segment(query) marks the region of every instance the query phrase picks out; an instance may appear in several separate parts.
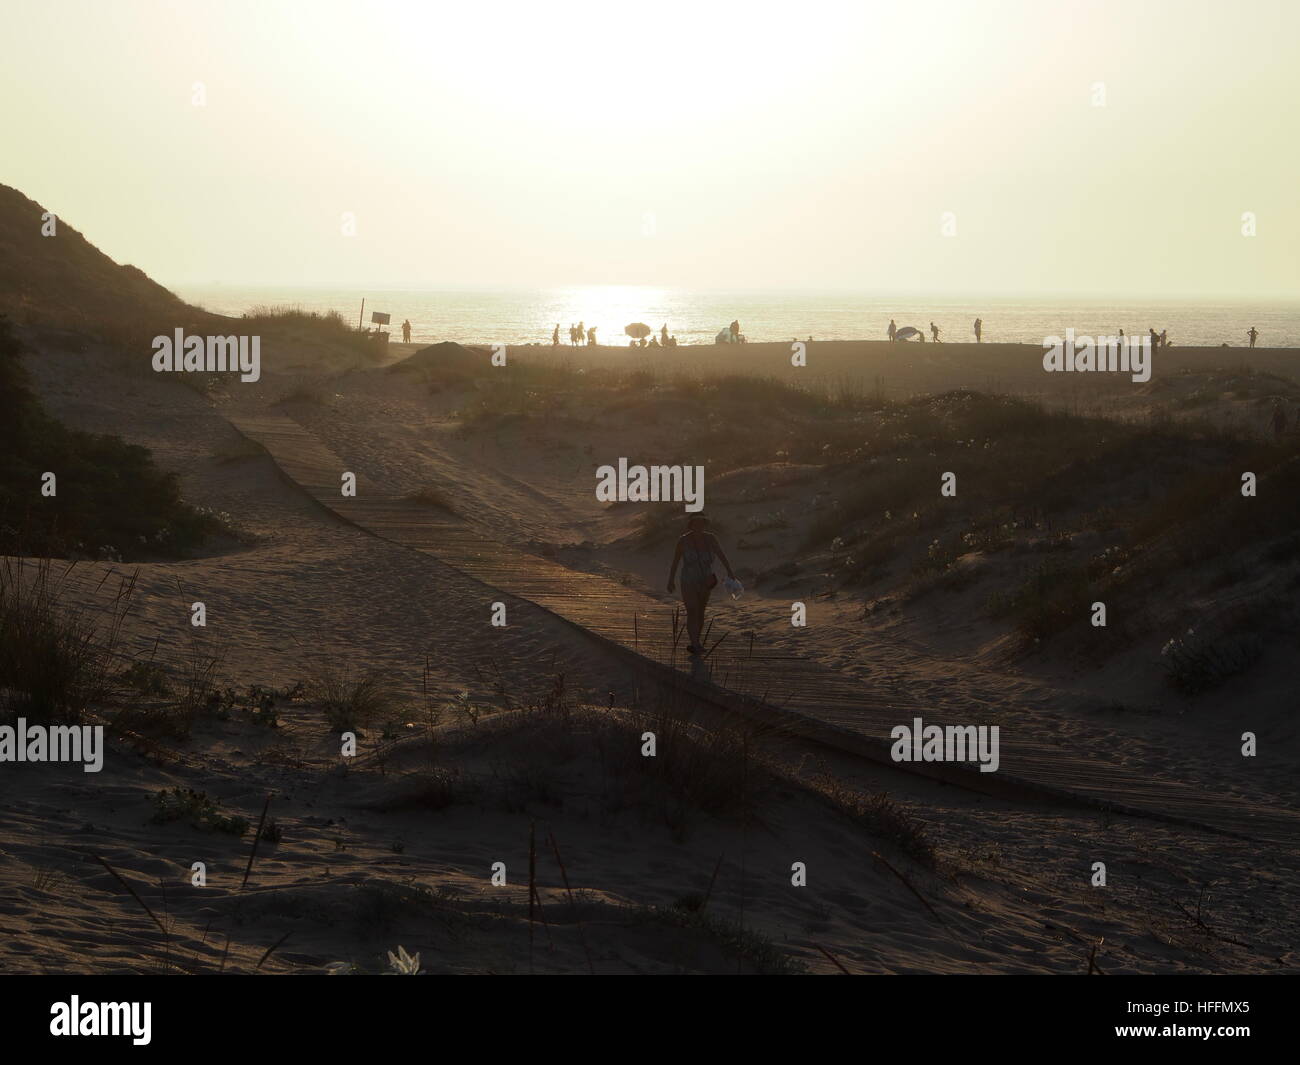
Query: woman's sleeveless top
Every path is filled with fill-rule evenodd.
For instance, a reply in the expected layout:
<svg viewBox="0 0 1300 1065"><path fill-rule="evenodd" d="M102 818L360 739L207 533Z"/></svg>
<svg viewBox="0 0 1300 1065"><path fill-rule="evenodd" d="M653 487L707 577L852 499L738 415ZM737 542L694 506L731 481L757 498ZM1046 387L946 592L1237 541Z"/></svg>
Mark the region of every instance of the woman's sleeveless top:
<svg viewBox="0 0 1300 1065"><path fill-rule="evenodd" d="M707 546L701 547L692 539L688 539L683 547L682 570L681 578L683 583L707 583L713 569L713 557L711 549Z"/></svg>

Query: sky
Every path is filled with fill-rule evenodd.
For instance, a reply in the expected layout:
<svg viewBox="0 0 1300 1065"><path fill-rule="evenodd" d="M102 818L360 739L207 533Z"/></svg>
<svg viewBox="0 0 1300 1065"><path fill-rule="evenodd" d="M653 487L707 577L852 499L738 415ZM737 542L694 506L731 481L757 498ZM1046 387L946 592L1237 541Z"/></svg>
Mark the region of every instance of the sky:
<svg viewBox="0 0 1300 1065"><path fill-rule="evenodd" d="M108 254L167 284L518 286L633 284L711 289L764 288L1188 297L1300 298L1300 10L1295 0L1097 2L964 0L745 2L353 2L256 0L0 0L6 60L0 66L0 178L56 213Z"/></svg>

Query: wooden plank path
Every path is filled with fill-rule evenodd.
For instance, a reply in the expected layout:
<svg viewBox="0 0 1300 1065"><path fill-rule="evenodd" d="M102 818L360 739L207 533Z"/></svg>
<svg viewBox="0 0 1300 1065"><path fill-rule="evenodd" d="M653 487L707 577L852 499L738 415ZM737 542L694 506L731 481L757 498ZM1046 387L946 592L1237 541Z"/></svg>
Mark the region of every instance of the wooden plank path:
<svg viewBox="0 0 1300 1065"><path fill-rule="evenodd" d="M1211 796L1179 782L1145 776L1097 756L1025 735L1020 719L1009 713L982 715L980 722L944 721L941 706L922 706L904 694L877 692L861 681L802 656L767 653L753 634L713 630L704 661L684 654L685 632L674 638L674 608L602 576L578 571L485 537L483 532L426 504L393 497L359 476L355 498L341 495L341 476L350 466L300 424L271 410L224 412L235 429L265 449L286 477L335 515L376 536L428 554L494 589L533 603L573 625L679 690L748 715L767 727L803 737L909 772L988 794L1061 801L1244 837L1290 844L1300 841L1300 810L1254 804L1229 796ZM999 724L1000 767L996 773L980 773L974 765L946 763L894 763L889 755L891 729L918 716L927 724Z"/></svg>

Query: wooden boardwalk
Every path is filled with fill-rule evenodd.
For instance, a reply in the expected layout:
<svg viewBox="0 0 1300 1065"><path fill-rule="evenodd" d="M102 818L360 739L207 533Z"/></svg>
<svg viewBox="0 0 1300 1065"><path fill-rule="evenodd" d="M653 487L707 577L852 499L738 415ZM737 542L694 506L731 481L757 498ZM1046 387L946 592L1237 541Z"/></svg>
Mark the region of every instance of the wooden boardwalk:
<svg viewBox="0 0 1300 1065"><path fill-rule="evenodd" d="M1141 775L1097 756L1025 735L1018 719L1007 713L976 722L946 722L939 706L922 706L897 693L881 694L857 679L800 656L770 654L750 635L712 631L709 656L702 661L684 654L685 637L674 638L674 608L601 576L572 570L550 560L486 538L479 528L443 516L426 504L394 498L359 477L355 498L341 495L341 476L350 466L301 425L275 411L226 413L236 430L265 449L286 476L335 515L376 536L428 554L494 589L536 604L690 694L744 713L766 725L910 772L989 794L1052 799L1250 838L1294 845L1300 838L1300 810L1251 804L1228 796L1211 796L1178 782ZM928 724L999 724L1000 768L996 773L980 773L973 764L892 762L889 730L918 716Z"/></svg>

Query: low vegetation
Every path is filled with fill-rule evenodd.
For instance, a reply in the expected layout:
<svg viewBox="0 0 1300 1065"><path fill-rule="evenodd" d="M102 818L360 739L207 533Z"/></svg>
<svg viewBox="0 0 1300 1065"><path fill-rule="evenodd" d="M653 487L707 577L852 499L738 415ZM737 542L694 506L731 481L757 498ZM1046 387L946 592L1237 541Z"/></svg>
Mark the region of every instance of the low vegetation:
<svg viewBox="0 0 1300 1065"><path fill-rule="evenodd" d="M373 340L354 326L337 311L318 312L305 310L298 306L257 305L245 312L240 319L240 330L258 333L270 333L291 341L308 341L345 349L372 359L379 350Z"/></svg>
<svg viewBox="0 0 1300 1065"><path fill-rule="evenodd" d="M155 810L152 820L154 824L187 823L190 827L203 831L211 831L238 836L244 835L250 827L250 822L241 816L224 813L215 801L205 793L177 786L160 790L154 797Z"/></svg>
<svg viewBox="0 0 1300 1065"><path fill-rule="evenodd" d="M354 731L378 723L384 723L401 703L385 672L378 670L359 670L327 664L321 666L306 686L307 697L317 704L331 729L338 731Z"/></svg>
<svg viewBox="0 0 1300 1065"><path fill-rule="evenodd" d="M133 592L134 578L120 577L106 587L101 583L97 607L73 606L67 587L74 578L73 567L46 559L27 562L7 556L0 561L0 704L6 717L22 716L34 723L78 723L94 705L107 697L117 663L117 642Z"/></svg>
<svg viewBox="0 0 1300 1065"><path fill-rule="evenodd" d="M69 429L46 412L31 387L20 358L21 348L9 322L0 317L0 445L6 460L0 471L0 553L65 558L98 558L121 562L153 557L178 558L194 553L208 538L225 530L218 517L183 502L176 477L157 468L148 449L123 442L120 438Z"/></svg>

